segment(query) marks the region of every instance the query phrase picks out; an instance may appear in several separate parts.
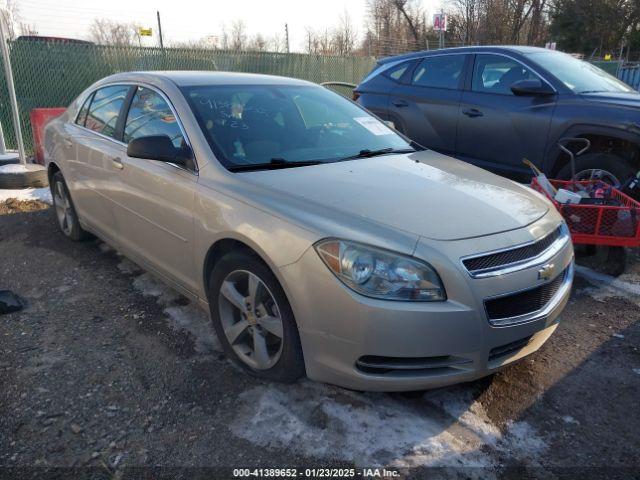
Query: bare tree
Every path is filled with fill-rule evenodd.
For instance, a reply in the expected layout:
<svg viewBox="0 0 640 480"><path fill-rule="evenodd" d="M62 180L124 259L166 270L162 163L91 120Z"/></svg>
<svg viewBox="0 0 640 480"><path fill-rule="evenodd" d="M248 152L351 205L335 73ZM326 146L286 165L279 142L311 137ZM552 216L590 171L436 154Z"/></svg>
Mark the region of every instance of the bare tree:
<svg viewBox="0 0 640 480"><path fill-rule="evenodd" d="M18 2L14 0L5 0L0 3L0 14L7 28L7 36L9 40L14 40L19 35L31 35L35 33L35 28L33 25L29 25L23 22L21 16Z"/></svg>
<svg viewBox="0 0 640 480"><path fill-rule="evenodd" d="M357 40L357 33L353 25L347 12L346 11L340 16L338 27L333 31L332 36L333 50L336 55L345 56L352 54L355 49Z"/></svg>
<svg viewBox="0 0 640 480"><path fill-rule="evenodd" d="M425 13L418 0L367 0L366 32L362 49L367 51L376 56L389 55L406 51L424 49L427 43L429 32L426 25Z"/></svg>
<svg viewBox="0 0 640 480"><path fill-rule="evenodd" d="M306 30L305 52L309 54L320 55L334 55L333 47L332 36L329 30L320 31L312 29L311 27L307 27Z"/></svg>
<svg viewBox="0 0 640 480"><path fill-rule="evenodd" d="M243 51L246 47L247 39L246 28L246 24L241 20L236 20L231 24L231 29L229 43L229 49L236 51Z"/></svg>
<svg viewBox="0 0 640 480"><path fill-rule="evenodd" d="M450 27L449 36L464 43L473 44L477 43L490 44L500 43L521 44L540 44L544 42L547 30L547 0L454 0L450 12Z"/></svg>
<svg viewBox="0 0 640 480"><path fill-rule="evenodd" d="M134 45L139 40L138 33L138 29L135 24L127 23L121 23L107 19L95 19L89 27L90 39L96 43L104 45L127 46Z"/></svg>

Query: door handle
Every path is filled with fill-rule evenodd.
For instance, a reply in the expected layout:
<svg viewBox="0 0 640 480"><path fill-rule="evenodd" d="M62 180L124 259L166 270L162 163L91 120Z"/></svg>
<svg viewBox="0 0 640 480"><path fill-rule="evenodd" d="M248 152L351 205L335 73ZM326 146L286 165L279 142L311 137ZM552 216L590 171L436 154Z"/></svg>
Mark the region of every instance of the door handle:
<svg viewBox="0 0 640 480"><path fill-rule="evenodd" d="M395 106L399 108L408 107L409 105L409 103L403 100L393 100L392 103Z"/></svg>
<svg viewBox="0 0 640 480"><path fill-rule="evenodd" d="M115 157L111 158L111 160L112 165L117 169L123 169L124 167L124 166L120 158L118 157Z"/></svg>
<svg viewBox="0 0 640 480"><path fill-rule="evenodd" d="M463 110L463 114L471 118L480 117L484 116L483 115L483 114L480 110L473 108L471 109Z"/></svg>

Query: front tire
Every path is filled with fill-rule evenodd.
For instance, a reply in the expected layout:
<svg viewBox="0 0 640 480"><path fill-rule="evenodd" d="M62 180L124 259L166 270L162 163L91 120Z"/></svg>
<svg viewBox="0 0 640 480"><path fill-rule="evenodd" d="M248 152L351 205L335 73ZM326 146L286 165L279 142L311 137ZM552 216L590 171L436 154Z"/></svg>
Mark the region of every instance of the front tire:
<svg viewBox="0 0 640 480"><path fill-rule="evenodd" d="M50 188L52 196L54 209L60 230L66 237L74 241L83 241L92 238L91 234L83 229L80 225L77 214L62 173L58 171L53 174L51 181Z"/></svg>
<svg viewBox="0 0 640 480"><path fill-rule="evenodd" d="M285 294L276 277L266 265L256 256L243 252L233 252L224 256L216 265L211 273L208 292L212 322L226 355L247 372L258 378L287 383L293 382L305 374L302 349L294 316Z"/></svg>

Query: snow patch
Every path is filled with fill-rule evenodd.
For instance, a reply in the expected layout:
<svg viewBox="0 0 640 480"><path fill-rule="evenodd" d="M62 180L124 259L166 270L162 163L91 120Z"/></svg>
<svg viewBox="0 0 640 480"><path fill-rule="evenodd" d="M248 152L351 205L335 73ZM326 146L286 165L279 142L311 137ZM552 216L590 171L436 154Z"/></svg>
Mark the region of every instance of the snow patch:
<svg viewBox="0 0 640 480"><path fill-rule="evenodd" d="M212 326L208 315L196 305L188 301L180 294L148 273L144 273L133 280L133 286L144 295L156 297L159 304L164 307L164 312L170 321L170 325L175 329L188 332L194 339L196 352L203 354L209 354L222 350ZM130 269L128 265L119 269ZM188 302L182 305L184 301Z"/></svg>
<svg viewBox="0 0 640 480"><path fill-rule="evenodd" d="M306 382L290 386L270 385L257 387L240 395L239 414L231 425L232 433L261 447L284 448L309 457L337 459L354 463L361 466L390 466L400 468L423 466L446 467L491 467L500 465L499 457L504 454L535 460L546 448L546 444L526 422L511 423L504 434L489 420L481 404L474 400L470 392L462 396L446 390L429 392L420 399L401 402L387 394L357 393L330 386ZM482 476L487 471L478 471Z"/></svg>
<svg viewBox="0 0 640 480"><path fill-rule="evenodd" d="M0 168L0 174L5 173L24 173L28 171L28 170L24 165L17 163L19 164L11 164L1 165Z"/></svg>
<svg viewBox="0 0 640 480"><path fill-rule="evenodd" d="M194 340L196 352L202 354L211 354L222 350L212 326L208 314L176 291L149 273L141 269L138 265L124 257L110 246L105 243L100 243L99 248L104 253L113 253L122 257L117 267L122 273L133 277L132 286L145 296L155 297L157 301L163 308L170 325L174 330L187 332Z"/></svg>
<svg viewBox="0 0 640 480"><path fill-rule="evenodd" d="M133 275L143 273L140 267L134 263L125 258L116 266L123 273L129 275Z"/></svg>
<svg viewBox="0 0 640 480"><path fill-rule="evenodd" d="M586 288L581 291L590 296L595 300L600 302L604 302L610 298L621 297L640 305L640 283L625 280L624 277L617 278L597 272L583 266L575 265L576 272L594 286L594 288Z"/></svg>
<svg viewBox="0 0 640 480"><path fill-rule="evenodd" d="M21 201L34 200L38 200L51 205L53 204L52 196L49 188L29 188L25 189L18 189L14 190L10 189L0 189L0 201L4 201L10 199L15 199ZM8 167L13 165L5 165L0 168Z"/></svg>

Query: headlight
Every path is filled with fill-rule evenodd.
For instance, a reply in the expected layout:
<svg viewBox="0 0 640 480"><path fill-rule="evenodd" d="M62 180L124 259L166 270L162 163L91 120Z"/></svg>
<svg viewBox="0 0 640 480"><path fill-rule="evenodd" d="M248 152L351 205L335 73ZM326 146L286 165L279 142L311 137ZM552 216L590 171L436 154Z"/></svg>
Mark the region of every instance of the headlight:
<svg viewBox="0 0 640 480"><path fill-rule="evenodd" d="M344 240L329 239L318 242L315 246L317 252L327 266L343 283L356 292L366 296L388 300L421 301L425 302L446 300L445 290L437 273L429 264L410 257L376 248Z"/></svg>

